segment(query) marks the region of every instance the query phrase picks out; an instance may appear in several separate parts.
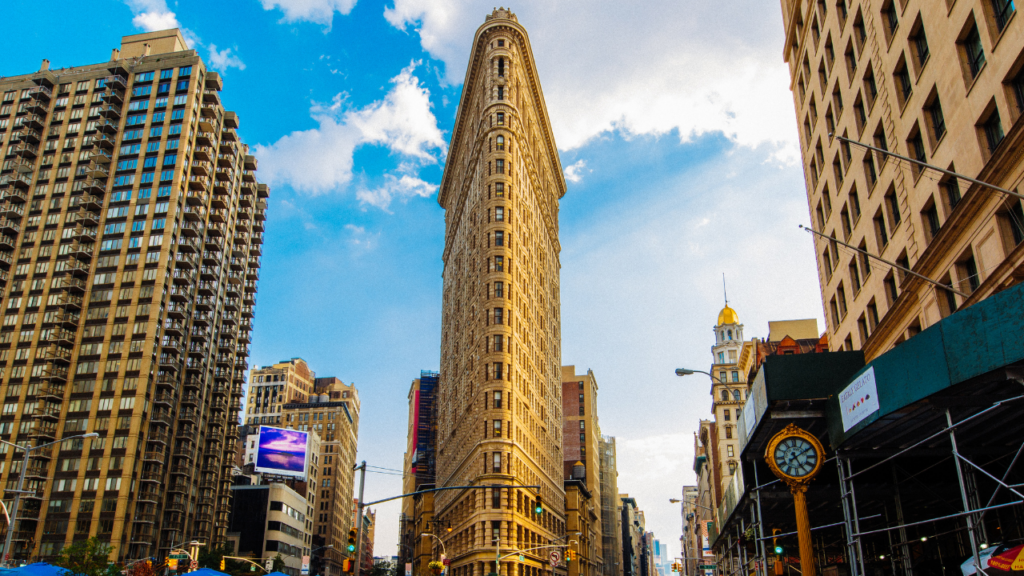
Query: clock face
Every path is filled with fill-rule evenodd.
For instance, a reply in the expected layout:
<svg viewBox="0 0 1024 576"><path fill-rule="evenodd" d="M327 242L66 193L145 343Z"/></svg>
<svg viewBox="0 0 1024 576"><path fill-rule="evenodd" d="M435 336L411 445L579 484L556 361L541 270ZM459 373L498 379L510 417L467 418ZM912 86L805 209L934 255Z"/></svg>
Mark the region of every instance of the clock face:
<svg viewBox="0 0 1024 576"><path fill-rule="evenodd" d="M775 449L773 457L776 465L782 473L792 477L799 478L809 475L817 465L819 456L814 445L802 437L788 437L779 442Z"/></svg>

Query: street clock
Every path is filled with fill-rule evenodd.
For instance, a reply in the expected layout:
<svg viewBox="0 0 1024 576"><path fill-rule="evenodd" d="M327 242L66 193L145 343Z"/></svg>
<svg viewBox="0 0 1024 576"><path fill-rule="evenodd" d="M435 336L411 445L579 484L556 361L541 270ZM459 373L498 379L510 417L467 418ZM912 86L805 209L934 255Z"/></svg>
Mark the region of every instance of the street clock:
<svg viewBox="0 0 1024 576"><path fill-rule="evenodd" d="M824 459L824 449L815 436L791 423L771 439L768 444L765 454L765 458L772 472L790 486L809 483L820 470Z"/></svg>

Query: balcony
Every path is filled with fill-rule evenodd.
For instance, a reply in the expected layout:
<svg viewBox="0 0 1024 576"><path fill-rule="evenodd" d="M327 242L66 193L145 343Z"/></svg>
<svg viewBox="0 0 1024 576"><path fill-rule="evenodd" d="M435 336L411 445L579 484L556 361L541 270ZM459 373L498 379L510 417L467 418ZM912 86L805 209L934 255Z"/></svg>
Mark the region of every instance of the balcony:
<svg viewBox="0 0 1024 576"><path fill-rule="evenodd" d="M199 131L201 132L196 132L196 146L210 146L217 141L217 135L212 132Z"/></svg>
<svg viewBox="0 0 1024 576"><path fill-rule="evenodd" d="M210 183L210 180L208 176L204 175L192 174L189 179L189 189L204 192L208 191Z"/></svg>
<svg viewBox="0 0 1024 576"><path fill-rule="evenodd" d="M11 233L17 235L20 231L20 223L14 221L7 218L0 218L0 231Z"/></svg>
<svg viewBox="0 0 1024 576"><path fill-rule="evenodd" d="M84 181L83 186L83 190L88 194L95 195L101 197L105 195L107 187L107 181L103 179L97 179L89 178Z"/></svg>
<svg viewBox="0 0 1024 576"><path fill-rule="evenodd" d="M201 176L208 178L211 166L209 162L200 160L193 160L191 167L191 174Z"/></svg>
<svg viewBox="0 0 1024 576"><path fill-rule="evenodd" d="M187 220L196 221L198 222L205 221L207 217L206 207L194 205L186 205L184 208L184 215Z"/></svg>
<svg viewBox="0 0 1024 576"><path fill-rule="evenodd" d="M33 143L37 143L44 138L39 130L35 129L30 126L31 123L27 123L17 128L16 128L12 136L12 141L16 139L22 141Z"/></svg>
<svg viewBox="0 0 1024 576"><path fill-rule="evenodd" d="M106 118L102 118L97 120L95 125L98 132L110 135L116 134L119 128L118 123Z"/></svg>
<svg viewBox="0 0 1024 576"><path fill-rule="evenodd" d="M192 157L196 160L207 161L211 161L212 157L216 156L216 150L211 146L196 146Z"/></svg>
<svg viewBox="0 0 1024 576"><path fill-rule="evenodd" d="M9 236L5 234L0 234L0 251L6 251L10 252L14 250L16 245L16 241L14 237Z"/></svg>
<svg viewBox="0 0 1024 576"><path fill-rule="evenodd" d="M191 238L198 238L203 236L205 228L204 224L202 222L187 220L182 223L181 229L183 236Z"/></svg>
<svg viewBox="0 0 1024 576"><path fill-rule="evenodd" d="M185 329L184 322L168 318L164 323L164 334L179 337L183 336Z"/></svg>
<svg viewBox="0 0 1024 576"><path fill-rule="evenodd" d="M0 188L6 188L5 195L15 190L28 190L31 185L31 178L21 174L11 174L0 177Z"/></svg>
<svg viewBox="0 0 1024 576"><path fill-rule="evenodd" d="M233 181L234 177L234 170L231 168L218 168L215 175L218 182L229 182Z"/></svg>
<svg viewBox="0 0 1024 576"><path fill-rule="evenodd" d="M215 105L219 106L221 103L219 95L216 90L208 89L203 90L203 104Z"/></svg>
<svg viewBox="0 0 1024 576"><path fill-rule="evenodd" d="M60 415L60 404L50 404L43 402L45 403L37 403L33 409L29 414L31 417L55 422L59 421Z"/></svg>
<svg viewBox="0 0 1024 576"><path fill-rule="evenodd" d="M198 241L193 237L180 237L177 243L179 253L198 253L201 249Z"/></svg>
<svg viewBox="0 0 1024 576"><path fill-rule="evenodd" d="M254 183L256 182L255 171L253 170L244 170L242 176L243 182Z"/></svg>
<svg viewBox="0 0 1024 576"><path fill-rule="evenodd" d="M30 158L34 160L38 154L38 144L27 142L19 142L19 143L8 146L7 153L8 156L12 155L17 155L23 158Z"/></svg>
<svg viewBox="0 0 1024 576"><path fill-rule="evenodd" d="M0 196L10 198L2 203L0 206L0 216L15 219L19 219L23 217L25 212L25 205L13 202L14 198L9 197L14 196L13 192L17 192L17 194L24 198L24 194L20 191L13 191L9 190L0 195Z"/></svg>

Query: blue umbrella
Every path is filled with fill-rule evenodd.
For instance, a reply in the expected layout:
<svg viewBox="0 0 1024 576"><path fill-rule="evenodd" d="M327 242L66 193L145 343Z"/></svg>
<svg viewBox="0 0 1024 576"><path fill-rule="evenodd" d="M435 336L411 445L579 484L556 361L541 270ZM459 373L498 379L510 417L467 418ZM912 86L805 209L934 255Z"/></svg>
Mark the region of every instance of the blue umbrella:
<svg viewBox="0 0 1024 576"><path fill-rule="evenodd" d="M12 569L5 569L0 572L0 576L70 576L71 572L65 568L43 562L39 562Z"/></svg>
<svg viewBox="0 0 1024 576"><path fill-rule="evenodd" d="M266 576L289 576L281 572L276 571L265 575Z"/></svg>

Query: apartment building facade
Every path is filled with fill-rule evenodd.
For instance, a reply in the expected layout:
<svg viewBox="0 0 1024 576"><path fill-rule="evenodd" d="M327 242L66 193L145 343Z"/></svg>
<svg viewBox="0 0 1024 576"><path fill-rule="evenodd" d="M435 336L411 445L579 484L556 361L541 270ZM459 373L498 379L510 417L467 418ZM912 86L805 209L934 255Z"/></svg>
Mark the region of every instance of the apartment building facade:
<svg viewBox="0 0 1024 576"><path fill-rule="evenodd" d="M22 451L5 451L3 483L8 504L23 465L28 493L22 496L11 559L51 558L68 542L93 536L114 545L117 558L158 556L188 537L223 544L230 510L230 471L236 446L235 429L247 361L269 190L255 180L256 160L237 136L238 117L220 103L221 80L186 43L177 29L125 36L109 61L51 71L46 60L38 72L0 79L0 145L4 155L0 186L0 279L5 284L0 349L5 404L0 420L0 435L5 441L38 445L85 433L98 433L98 438L66 441L49 449L34 451L25 463Z"/></svg>
<svg viewBox="0 0 1024 576"><path fill-rule="evenodd" d="M1020 281L1024 264L1024 217L1020 197L884 154L884 150L1015 192L1024 168L1017 153L1024 140L1021 118L1024 107L1024 30L1011 0L981 0L929 2L918 0L783 0L782 5L786 35L784 55L790 69L812 224L821 235L814 239L829 341L832 349L862 349L869 360L954 312ZM871 145L880 151L871 151L856 143Z"/></svg>
<svg viewBox="0 0 1024 576"><path fill-rule="evenodd" d="M446 214L441 360L439 388L436 468L438 487L477 484L500 485L538 485L543 512L535 513L538 492L530 487L441 492L435 496L435 517L453 526L453 532L443 534L453 576L479 576L493 571L505 576L537 576L554 573L544 550L525 552L522 563L507 559L495 567L495 548L518 549L545 545L561 537L565 530L562 443L558 207L566 188L526 30L509 10L495 9L476 33L438 199Z"/></svg>

